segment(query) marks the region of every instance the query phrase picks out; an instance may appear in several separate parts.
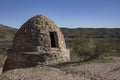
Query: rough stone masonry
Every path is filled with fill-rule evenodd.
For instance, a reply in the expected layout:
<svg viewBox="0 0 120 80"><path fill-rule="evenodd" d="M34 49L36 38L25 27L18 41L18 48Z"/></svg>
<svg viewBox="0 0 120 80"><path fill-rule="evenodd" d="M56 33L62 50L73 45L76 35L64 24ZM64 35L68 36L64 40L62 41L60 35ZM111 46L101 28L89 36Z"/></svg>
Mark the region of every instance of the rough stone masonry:
<svg viewBox="0 0 120 80"><path fill-rule="evenodd" d="M22 25L20 29L19 29L15 35L12 46L11 47L8 51L7 54L7 58L4 65L3 70L3 72L10 70L19 68L32 67L38 65L53 65L59 63L67 62L70 61L70 53L69 49L66 48L65 41L62 32L60 30L53 21L46 17L47 16L42 15L38 15L34 17L33 17L27 21L27 22Z"/></svg>

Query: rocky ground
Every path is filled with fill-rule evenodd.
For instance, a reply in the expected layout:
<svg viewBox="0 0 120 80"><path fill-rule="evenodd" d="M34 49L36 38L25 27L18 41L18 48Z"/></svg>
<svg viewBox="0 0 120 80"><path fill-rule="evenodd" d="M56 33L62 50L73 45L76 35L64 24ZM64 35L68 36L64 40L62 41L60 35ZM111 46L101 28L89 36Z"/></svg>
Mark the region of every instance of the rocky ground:
<svg viewBox="0 0 120 80"><path fill-rule="evenodd" d="M0 76L0 79L3 80L120 80L120 59L116 60L111 61L113 62L101 63L95 63L87 64L83 64L79 66L67 67L63 67L59 69L58 68L48 67L38 67L28 68L12 70L5 73ZM0 70L1 72L1 68Z"/></svg>

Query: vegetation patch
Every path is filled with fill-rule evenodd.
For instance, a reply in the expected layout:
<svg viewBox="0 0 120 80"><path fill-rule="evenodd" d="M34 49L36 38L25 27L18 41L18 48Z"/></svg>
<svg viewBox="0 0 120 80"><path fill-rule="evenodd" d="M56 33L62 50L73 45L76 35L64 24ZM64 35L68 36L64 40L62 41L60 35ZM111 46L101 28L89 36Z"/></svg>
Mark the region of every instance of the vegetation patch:
<svg viewBox="0 0 120 80"><path fill-rule="evenodd" d="M97 63L105 63L113 61L113 58L111 57L106 57L102 58L94 59L88 61L84 61L74 62L68 62L60 64L55 65L54 67L67 67L74 66L78 66L86 64Z"/></svg>

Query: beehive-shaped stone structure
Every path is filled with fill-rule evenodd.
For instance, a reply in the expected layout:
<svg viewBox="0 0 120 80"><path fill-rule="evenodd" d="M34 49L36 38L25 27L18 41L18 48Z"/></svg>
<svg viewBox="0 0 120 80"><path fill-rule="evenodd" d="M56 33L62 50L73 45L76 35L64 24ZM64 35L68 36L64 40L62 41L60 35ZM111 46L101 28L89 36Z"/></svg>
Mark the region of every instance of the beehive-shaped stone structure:
<svg viewBox="0 0 120 80"><path fill-rule="evenodd" d="M58 63L70 61L70 56L69 51L70 50L66 49L65 41L63 35L61 31L55 24L55 23L45 16L41 15L38 15L30 19L25 23L22 26L17 32L14 38L12 48L8 50L7 57L7 58L4 65L3 72L6 71L13 69L19 68L30 67L38 65L44 65L42 64L49 65L50 65Z"/></svg>

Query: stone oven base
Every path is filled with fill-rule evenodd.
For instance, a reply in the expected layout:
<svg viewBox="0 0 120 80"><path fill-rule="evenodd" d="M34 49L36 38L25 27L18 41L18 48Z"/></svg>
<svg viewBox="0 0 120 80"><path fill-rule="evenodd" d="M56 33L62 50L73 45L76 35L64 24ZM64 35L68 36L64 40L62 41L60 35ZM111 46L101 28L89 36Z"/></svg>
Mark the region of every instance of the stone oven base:
<svg viewBox="0 0 120 80"><path fill-rule="evenodd" d="M41 66L46 65L53 65L65 62L68 62L70 60L66 58L66 59L58 54L61 54L59 53L55 54L57 53L50 53L36 54L35 53L38 53L36 52L32 52L33 54L27 54L30 52L23 52L21 53L9 53L9 55L6 60L3 68L3 72L14 69L23 68L29 67L33 67L39 65Z"/></svg>

